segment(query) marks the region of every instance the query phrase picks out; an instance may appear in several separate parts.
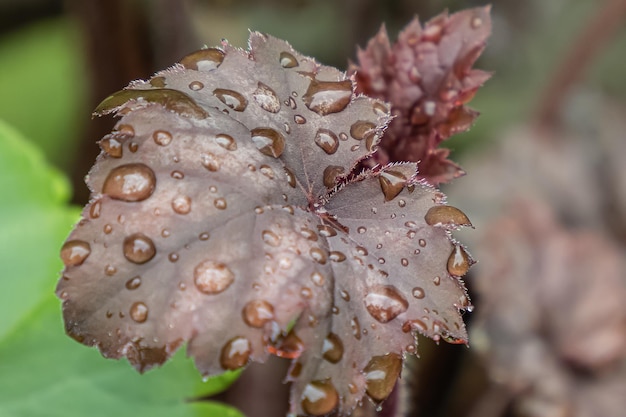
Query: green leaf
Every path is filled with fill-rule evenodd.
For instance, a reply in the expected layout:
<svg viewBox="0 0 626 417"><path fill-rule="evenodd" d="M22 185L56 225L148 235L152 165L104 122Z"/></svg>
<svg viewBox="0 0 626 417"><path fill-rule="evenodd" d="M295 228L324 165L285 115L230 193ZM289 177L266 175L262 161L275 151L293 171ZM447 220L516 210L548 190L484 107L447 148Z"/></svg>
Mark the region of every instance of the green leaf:
<svg viewBox="0 0 626 417"><path fill-rule="evenodd" d="M55 283L62 266L58 253L61 244L80 211L67 205L70 193L66 179L45 161L40 151L27 142L14 130L0 121L0 215L0 342L0 415L4 417L33 416L60 417L85 416L96 417L148 415L152 417L167 416L213 416L242 417L238 410L216 403L190 400L222 391L236 379L238 373L227 373L203 383L193 365L181 352L166 366L143 375L137 374L126 362L106 360L95 349L85 348L65 335L60 312L60 303L53 295Z"/></svg>
<svg viewBox="0 0 626 417"><path fill-rule="evenodd" d="M68 17L41 21L3 36L0 40L0 107L2 118L20 131L31 141L39 146L49 160L58 167L67 168L72 162L76 153L73 144L77 143L81 124L89 120L87 114L84 110L87 99L87 70L78 27Z"/></svg>

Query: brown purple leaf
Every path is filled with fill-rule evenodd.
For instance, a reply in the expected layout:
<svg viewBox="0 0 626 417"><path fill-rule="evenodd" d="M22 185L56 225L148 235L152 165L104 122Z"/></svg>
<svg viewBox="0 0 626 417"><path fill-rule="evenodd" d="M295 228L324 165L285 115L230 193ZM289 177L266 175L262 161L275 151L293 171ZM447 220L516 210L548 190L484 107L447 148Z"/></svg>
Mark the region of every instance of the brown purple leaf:
<svg viewBox="0 0 626 417"><path fill-rule="evenodd" d="M377 402L385 399L397 381L405 352L414 353L416 330L432 338L465 344L466 334L459 312L470 305L461 278L473 262L463 247L451 240L449 231L470 223L459 210L432 209L445 206L443 194L417 181L415 164L396 164L349 176L361 160L371 155L389 118L385 104L362 96L354 97L352 82L336 69L324 67L292 50L285 42L253 32L248 53L229 46L198 51L181 60L182 64L157 74L150 82L136 82L105 100L96 111L102 113L116 112L123 117L114 131L100 142L103 151L87 179L93 198L61 251L66 267L57 290L62 302L67 332L82 343L97 346L105 357L126 358L140 371L165 362L184 342L203 376L245 366L250 361L264 361L269 354L295 359L288 378L293 381L291 409L296 414L324 415L334 410L347 416L366 393Z"/></svg>
<svg viewBox="0 0 626 417"><path fill-rule="evenodd" d="M432 19L422 27L416 18L401 32L396 43L391 46L384 26L368 44L366 49L358 51L359 65L351 65L349 72L355 75L358 92L390 102L392 114L396 117L390 124L381 142L381 152L377 156L380 162L409 160L419 163L420 178L424 178L436 185L464 174L460 167L447 159L449 151L445 149L438 149L439 144L451 135L468 130L478 113L466 107L478 88L489 78L489 73L470 68L484 48L491 29L489 6L464 11L448 16L446 12Z"/></svg>

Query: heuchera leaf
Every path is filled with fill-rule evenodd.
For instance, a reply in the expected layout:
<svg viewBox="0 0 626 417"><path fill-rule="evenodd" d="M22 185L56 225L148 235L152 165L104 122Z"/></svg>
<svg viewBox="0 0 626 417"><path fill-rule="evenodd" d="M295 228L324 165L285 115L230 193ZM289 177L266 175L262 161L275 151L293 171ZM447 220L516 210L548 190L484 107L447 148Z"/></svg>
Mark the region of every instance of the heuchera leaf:
<svg viewBox="0 0 626 417"><path fill-rule="evenodd" d="M165 362L184 342L203 376L245 366L250 361L264 361L269 354L294 359L287 379L293 381L291 411L300 415L349 414L366 393L375 401L383 401L393 388L401 370L403 354L416 352L415 332L457 343L466 343L466 332L458 310L470 306L461 278L473 262L463 247L450 238L450 230L470 223L460 210L445 206L444 195L417 180L415 163L393 164L358 173L352 171L373 152L390 117L385 103L353 94L353 82L344 74L297 53L284 41L253 32L248 53L228 45L197 51L146 82L137 82L106 99L95 111L99 114L114 112L123 117L113 132L100 142L103 151L87 179L93 197L60 253L66 266L58 287L68 334L84 344L97 346L105 357L126 357L140 372Z"/></svg>
<svg viewBox="0 0 626 417"><path fill-rule="evenodd" d="M357 91L391 103L391 112L395 116L381 141L381 152L376 155L378 162L399 161L414 161L419 163L419 176L436 185L465 174L460 167L448 159L449 150L437 146L451 135L468 130L478 113L465 106L473 97L479 87L490 77L489 73L471 68L483 50L491 29L489 6L462 11L449 16L444 13L432 19L422 27L416 18L401 32L396 43L391 46L385 27L369 42L366 49L358 51L358 65L352 64L348 72L355 75Z"/></svg>

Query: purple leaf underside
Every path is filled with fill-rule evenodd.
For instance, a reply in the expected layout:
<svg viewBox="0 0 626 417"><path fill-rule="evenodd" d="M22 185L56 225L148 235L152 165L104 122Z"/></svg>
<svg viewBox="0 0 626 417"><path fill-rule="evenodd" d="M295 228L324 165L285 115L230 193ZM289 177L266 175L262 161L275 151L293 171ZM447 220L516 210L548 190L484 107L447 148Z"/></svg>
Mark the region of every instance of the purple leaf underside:
<svg viewBox="0 0 626 417"><path fill-rule="evenodd" d="M66 268L57 288L68 334L85 345L97 346L105 357L126 358L141 372L164 362L184 343L202 375L211 375L266 359L271 354L294 359L287 379L292 381L291 412L320 416L334 411L347 416L366 393L375 401L385 400L399 376L404 353L416 353L415 332L457 343L468 340L459 312L470 305L461 277L473 262L463 247L450 238L450 231L470 223L461 211L446 205L444 195L417 180L414 163L394 164L355 174L354 168L373 152L390 117L385 103L353 94L353 82L342 73L298 54L285 42L253 32L248 53L230 46L197 51L146 82L137 82L106 99L95 112L122 115L114 131L99 142L103 150L87 179L93 197L61 251Z"/></svg>

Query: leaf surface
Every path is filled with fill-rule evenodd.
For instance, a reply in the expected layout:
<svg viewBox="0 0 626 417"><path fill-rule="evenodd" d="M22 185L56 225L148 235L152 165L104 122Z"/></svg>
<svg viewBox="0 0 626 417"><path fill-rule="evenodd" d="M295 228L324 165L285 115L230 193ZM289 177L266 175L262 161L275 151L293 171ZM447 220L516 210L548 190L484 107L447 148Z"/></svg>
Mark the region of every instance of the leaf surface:
<svg viewBox="0 0 626 417"><path fill-rule="evenodd" d="M291 411L298 414L323 415L336 410L347 416L366 393L377 402L387 398L400 373L403 352L415 352L414 332L420 331L432 338L465 343L466 333L458 311L470 304L460 278L473 262L463 247L451 240L449 231L467 223L456 215L446 215L443 195L416 180L416 164L391 165L357 174L354 169L373 152L389 119L386 104L353 93L353 82L342 73L298 54L285 42L253 32L248 53L228 45L197 51L146 82L139 81L104 100L95 113L115 112L123 116L114 131L100 142L103 151L87 180L93 198L61 251L66 267L56 292L62 300L66 329L78 342L98 346L105 357L126 357L140 372L165 362L184 342L203 376L240 368L250 361L264 361L269 354L295 359L288 378L293 380Z"/></svg>

